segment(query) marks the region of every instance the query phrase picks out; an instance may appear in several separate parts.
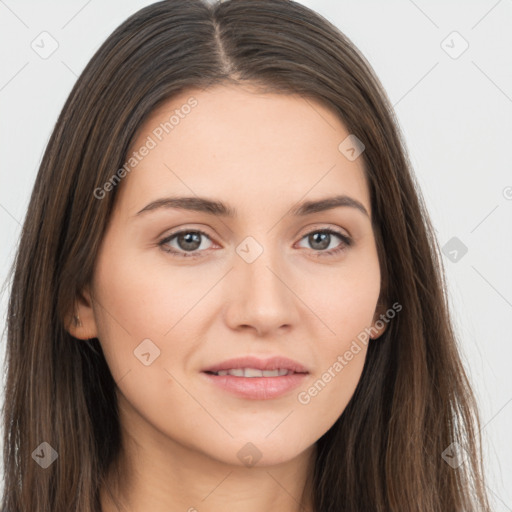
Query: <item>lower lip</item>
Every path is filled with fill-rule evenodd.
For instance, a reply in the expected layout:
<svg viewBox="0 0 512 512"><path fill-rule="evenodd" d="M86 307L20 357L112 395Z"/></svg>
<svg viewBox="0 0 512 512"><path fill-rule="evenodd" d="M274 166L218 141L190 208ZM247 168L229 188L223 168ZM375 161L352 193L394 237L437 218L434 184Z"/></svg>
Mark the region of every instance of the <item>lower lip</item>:
<svg viewBox="0 0 512 512"><path fill-rule="evenodd" d="M279 397L296 388L302 383L308 374L304 373L295 373L288 375L273 377L238 377L230 375L225 375L221 376L208 373L202 372L209 380L209 381L223 389L236 395L247 399L260 400L266 400Z"/></svg>

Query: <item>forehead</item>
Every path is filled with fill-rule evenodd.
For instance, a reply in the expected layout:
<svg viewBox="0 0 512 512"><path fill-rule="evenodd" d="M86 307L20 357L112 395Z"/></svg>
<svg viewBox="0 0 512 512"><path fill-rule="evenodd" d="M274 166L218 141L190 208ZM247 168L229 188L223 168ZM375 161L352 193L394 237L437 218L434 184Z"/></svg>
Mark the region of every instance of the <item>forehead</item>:
<svg viewBox="0 0 512 512"><path fill-rule="evenodd" d="M348 160L338 147L350 135L340 118L331 110L316 100L298 95L275 93L262 93L252 86L219 85L208 89L191 89L183 92L162 104L145 120L131 146L126 161L132 163L131 170L122 185L121 198L134 209L147 199L153 199L166 193L222 197L235 204L238 198L243 204L252 199L264 204L270 201L281 203L334 191L355 196L370 210L363 159Z"/></svg>

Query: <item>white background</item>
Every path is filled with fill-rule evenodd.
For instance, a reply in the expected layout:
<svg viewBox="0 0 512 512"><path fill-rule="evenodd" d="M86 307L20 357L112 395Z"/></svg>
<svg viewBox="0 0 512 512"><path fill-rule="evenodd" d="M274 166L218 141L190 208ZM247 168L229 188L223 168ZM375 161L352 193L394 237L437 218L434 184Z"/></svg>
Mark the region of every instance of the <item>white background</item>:
<svg viewBox="0 0 512 512"><path fill-rule="evenodd" d="M441 245L456 236L469 250L455 262L444 256L454 323L462 341L464 358L480 402L489 490L496 512L512 511L512 379L511 375L512 339L510 324L512 317L512 157L512 0L458 1L395 0L386 2L346 0L301 0L331 21L354 42L373 66L392 102ZM151 1L91 0L46 1L0 0L0 279L6 279L41 157L58 115L79 73L105 38L130 15ZM44 60L30 46L46 30L58 43L57 51ZM0 302L0 330L5 326L6 292ZM3 359L6 341L3 335L0 355ZM469 46L461 55L454 58L464 47L464 39Z"/></svg>

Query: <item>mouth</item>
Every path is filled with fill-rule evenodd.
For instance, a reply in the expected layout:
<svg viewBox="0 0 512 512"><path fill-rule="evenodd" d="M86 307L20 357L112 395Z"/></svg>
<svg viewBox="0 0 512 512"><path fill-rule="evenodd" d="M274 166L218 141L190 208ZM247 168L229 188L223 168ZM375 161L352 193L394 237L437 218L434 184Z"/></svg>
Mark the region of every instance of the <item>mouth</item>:
<svg viewBox="0 0 512 512"><path fill-rule="evenodd" d="M285 368L281 368L274 370L262 370L254 368L234 368L232 369L224 370L220 370L216 372L211 372L207 371L206 373L219 376L230 375L236 377L256 378L261 377L276 377L299 373Z"/></svg>
<svg viewBox="0 0 512 512"><path fill-rule="evenodd" d="M224 391L242 398L256 400L265 400L277 398L287 394L302 383L309 372L305 367L296 361L282 357L275 357L267 359L260 359L256 357L249 356L235 359L231 359L205 369L201 372L208 380L212 384Z"/></svg>

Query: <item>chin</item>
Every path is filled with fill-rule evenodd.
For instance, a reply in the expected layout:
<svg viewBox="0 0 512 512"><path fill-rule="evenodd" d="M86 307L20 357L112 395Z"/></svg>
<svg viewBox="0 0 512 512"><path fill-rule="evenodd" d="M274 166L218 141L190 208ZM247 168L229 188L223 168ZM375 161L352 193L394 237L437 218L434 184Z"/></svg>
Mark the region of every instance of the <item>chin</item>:
<svg viewBox="0 0 512 512"><path fill-rule="evenodd" d="M294 459L299 456L313 445L300 443L298 439L294 441L293 436L276 436L275 439L265 438L265 434L260 434L254 437L248 436L243 436L230 440L229 445L222 443L218 448L215 458L225 463L242 467L268 467L283 464ZM270 433L270 438L274 435Z"/></svg>

